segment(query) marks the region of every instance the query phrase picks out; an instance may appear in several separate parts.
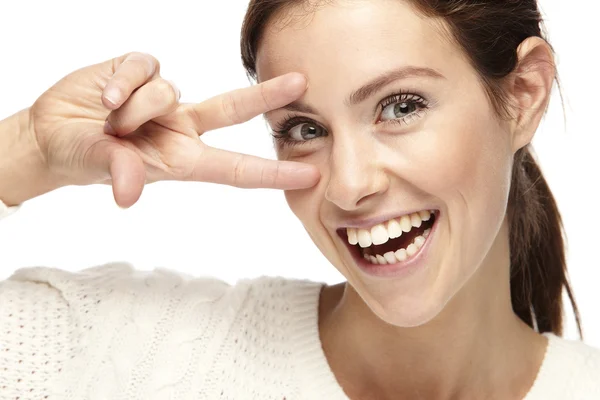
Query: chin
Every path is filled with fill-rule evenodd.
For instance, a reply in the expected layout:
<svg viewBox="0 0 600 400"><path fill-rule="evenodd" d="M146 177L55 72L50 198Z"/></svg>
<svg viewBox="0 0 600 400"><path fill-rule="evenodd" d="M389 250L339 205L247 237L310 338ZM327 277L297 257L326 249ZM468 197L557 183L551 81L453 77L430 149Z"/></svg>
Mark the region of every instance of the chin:
<svg viewBox="0 0 600 400"><path fill-rule="evenodd" d="M427 300L421 297L410 299L405 297L399 298L396 294L395 298L377 300L374 298L364 299L366 305L378 318L387 323L396 327L409 328L425 325L437 317L443 309L444 305L434 299Z"/></svg>

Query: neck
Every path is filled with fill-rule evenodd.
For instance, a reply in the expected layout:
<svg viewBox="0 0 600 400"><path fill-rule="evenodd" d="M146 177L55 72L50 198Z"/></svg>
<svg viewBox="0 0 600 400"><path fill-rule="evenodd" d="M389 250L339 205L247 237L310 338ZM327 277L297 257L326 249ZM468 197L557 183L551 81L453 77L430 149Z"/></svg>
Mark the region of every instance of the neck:
<svg viewBox="0 0 600 400"><path fill-rule="evenodd" d="M376 389L378 399L395 398L523 398L531 388L543 359L547 340L519 319L512 309L510 297L508 230L505 223L494 245L485 261L464 286L435 318L421 326L409 328L397 327L386 323L374 314L347 282L339 291L339 296L329 295L332 303L327 307L327 296L323 298L320 321L320 329L325 353L336 376L346 391L356 393L358 399L365 392L372 394Z"/></svg>

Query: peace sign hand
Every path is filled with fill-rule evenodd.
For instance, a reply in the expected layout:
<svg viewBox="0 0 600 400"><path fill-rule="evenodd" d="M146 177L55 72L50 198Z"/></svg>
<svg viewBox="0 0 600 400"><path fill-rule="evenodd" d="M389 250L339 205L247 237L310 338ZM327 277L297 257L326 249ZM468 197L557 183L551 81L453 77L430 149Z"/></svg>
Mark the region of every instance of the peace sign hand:
<svg viewBox="0 0 600 400"><path fill-rule="evenodd" d="M72 184L83 185L98 183L111 183L117 204L127 208L138 200L145 184L163 180L200 181L217 183L246 188L302 189L314 186L319 181L319 172L313 165L294 162L269 160L210 147L198 139L204 132L245 122L260 114L285 106L300 97L306 89L306 77L297 73L290 73L250 87L219 95L198 104L179 104L179 91L169 82L160 77L158 61L154 57L140 53L130 53L106 62L81 69L65 77L41 96L29 110L31 133L51 173L64 185Z"/></svg>

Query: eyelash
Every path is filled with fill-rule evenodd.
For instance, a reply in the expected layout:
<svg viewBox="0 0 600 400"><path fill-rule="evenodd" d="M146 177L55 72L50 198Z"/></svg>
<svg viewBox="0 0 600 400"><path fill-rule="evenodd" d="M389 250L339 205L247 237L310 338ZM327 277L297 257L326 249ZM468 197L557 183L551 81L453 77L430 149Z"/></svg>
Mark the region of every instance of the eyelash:
<svg viewBox="0 0 600 400"><path fill-rule="evenodd" d="M381 122L385 124L403 125L408 125L413 118L420 116L429 109L429 102L422 96L418 94L401 91L390 95L379 103L376 111L379 110L379 115L388 106L392 104L404 102L417 106L417 109L412 113L400 118L391 119ZM310 118L291 114L286 116L281 122L279 122L273 130L272 135L276 142L283 147L291 147L305 144L316 139L311 139L303 141L299 141L290 139L289 134L291 129L299 125L306 123L318 124ZM320 137L326 137L326 135Z"/></svg>

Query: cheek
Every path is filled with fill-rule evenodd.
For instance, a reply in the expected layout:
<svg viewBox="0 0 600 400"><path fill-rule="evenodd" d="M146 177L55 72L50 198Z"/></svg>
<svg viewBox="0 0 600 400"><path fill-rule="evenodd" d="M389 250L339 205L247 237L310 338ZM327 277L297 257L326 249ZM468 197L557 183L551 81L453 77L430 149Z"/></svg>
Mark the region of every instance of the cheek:
<svg viewBox="0 0 600 400"><path fill-rule="evenodd" d="M321 202L319 199L318 184L317 188L313 188L305 190L301 190L285 191L285 197L288 205L294 214L300 221L314 244L325 254L327 254L326 250L328 246L326 235L323 235L323 227L320 221L320 206Z"/></svg>
<svg viewBox="0 0 600 400"><path fill-rule="evenodd" d="M308 189L298 190L294 190L284 191L285 195L286 201L291 210L300 221L311 236L315 236L314 235L321 225L320 220L320 214L322 199L322 184L320 183L316 186Z"/></svg>
<svg viewBox="0 0 600 400"><path fill-rule="evenodd" d="M292 191L284 191L285 195L286 201L288 205L296 217L300 220L305 224L305 221L308 217L308 211L310 208L309 204L310 202L310 190L294 190Z"/></svg>
<svg viewBox="0 0 600 400"><path fill-rule="evenodd" d="M480 264L496 239L498 232L505 217L509 193L512 164L512 154L508 132L492 117L480 112L478 115L466 116L462 115L460 121L446 119L445 127L439 126L429 135L432 139L423 144L423 151L432 166L425 180L428 186L424 189L441 200L447 210L447 239L451 244L451 251L448 258L456 260L457 265L469 268ZM460 275L464 271L460 268L450 268L444 273Z"/></svg>
<svg viewBox="0 0 600 400"><path fill-rule="evenodd" d="M485 113L474 113L468 116L463 113L460 118L444 118L444 123L432 125L420 133L424 136L419 151L412 154L419 154L421 161L417 163L425 173L418 173L422 177L423 189L447 201L456 200L457 195L472 208L478 203L491 201L491 197L508 195L512 157L508 133L499 124L493 116L489 116Z"/></svg>
<svg viewBox="0 0 600 400"><path fill-rule="evenodd" d="M325 194L329 177L329 168L327 164L327 157L314 155L309 157L303 158L299 161L310 163L317 166L321 173L321 178L318 184L311 188L299 190L289 190L284 192L287 203L294 215L298 218L313 241L322 252L331 244L323 233L324 227L322 221L321 214L323 211L323 204L325 201Z"/></svg>
<svg viewBox="0 0 600 400"><path fill-rule="evenodd" d="M278 160L293 161L315 165L319 170L322 177L316 186L306 189L285 191L285 197L289 207L298 219L308 228L312 221L318 221L318 211L323 200L329 175L329 158L328 154L329 148L326 146L308 146L304 148L292 148L284 149L276 148L277 156Z"/></svg>

